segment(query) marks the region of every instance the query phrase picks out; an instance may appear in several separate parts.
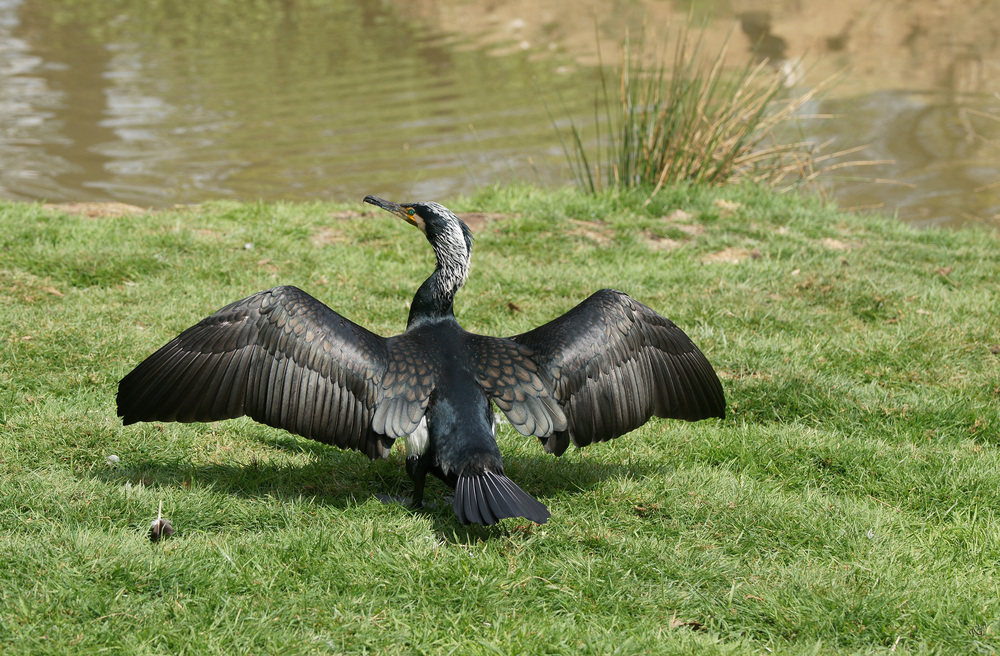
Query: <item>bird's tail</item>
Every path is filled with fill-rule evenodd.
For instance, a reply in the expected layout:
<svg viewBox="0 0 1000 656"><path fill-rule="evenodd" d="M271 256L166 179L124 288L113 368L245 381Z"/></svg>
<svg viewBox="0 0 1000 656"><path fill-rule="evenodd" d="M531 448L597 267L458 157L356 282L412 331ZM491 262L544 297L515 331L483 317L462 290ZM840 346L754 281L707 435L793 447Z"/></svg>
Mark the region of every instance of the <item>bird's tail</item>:
<svg viewBox="0 0 1000 656"><path fill-rule="evenodd" d="M486 470L479 473L459 476L454 499L454 510L463 524L476 523L483 525L491 525L504 518L523 517L542 525L550 518L550 513L545 505L530 496L504 475Z"/></svg>

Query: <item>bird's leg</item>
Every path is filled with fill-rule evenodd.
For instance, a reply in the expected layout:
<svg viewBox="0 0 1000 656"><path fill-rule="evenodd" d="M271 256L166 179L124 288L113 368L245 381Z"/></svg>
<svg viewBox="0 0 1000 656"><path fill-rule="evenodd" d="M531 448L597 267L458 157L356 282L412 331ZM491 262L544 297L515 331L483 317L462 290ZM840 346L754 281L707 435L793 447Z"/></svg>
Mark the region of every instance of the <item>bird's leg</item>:
<svg viewBox="0 0 1000 656"><path fill-rule="evenodd" d="M423 495L426 478L429 468L429 459L422 456L417 457L407 457L406 462L406 471L412 482L414 490L411 504L411 508L418 509L423 506Z"/></svg>

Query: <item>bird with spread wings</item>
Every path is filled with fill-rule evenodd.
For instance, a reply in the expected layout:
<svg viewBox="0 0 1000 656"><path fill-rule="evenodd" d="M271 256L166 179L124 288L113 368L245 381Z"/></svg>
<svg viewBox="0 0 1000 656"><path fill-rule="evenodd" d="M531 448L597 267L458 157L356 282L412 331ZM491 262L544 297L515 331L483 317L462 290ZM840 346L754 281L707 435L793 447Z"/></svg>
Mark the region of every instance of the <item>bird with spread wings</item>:
<svg viewBox="0 0 1000 656"><path fill-rule="evenodd" d="M349 320L298 288L280 285L224 307L188 329L144 360L119 382L117 410L126 425L142 421L206 422L243 416L318 441L365 453L371 459L387 457L396 438L406 440L406 470L414 485L413 506L422 506L427 473L433 474L455 489L453 508L462 523L493 524L505 517L523 517L542 524L551 516L547 508L506 477L496 438L495 405L521 434L538 436L547 452L560 456L571 443L578 447L613 439L636 429L653 416L693 421L726 415L724 393L713 367L689 337L669 320L624 293L601 289L565 314L529 332L505 338L468 333L458 324L453 311L454 296L467 280L473 239L467 225L448 209L435 202L396 204L369 195L364 201L395 214L424 233L436 255L436 268L418 289L411 304L405 332L384 338Z"/></svg>

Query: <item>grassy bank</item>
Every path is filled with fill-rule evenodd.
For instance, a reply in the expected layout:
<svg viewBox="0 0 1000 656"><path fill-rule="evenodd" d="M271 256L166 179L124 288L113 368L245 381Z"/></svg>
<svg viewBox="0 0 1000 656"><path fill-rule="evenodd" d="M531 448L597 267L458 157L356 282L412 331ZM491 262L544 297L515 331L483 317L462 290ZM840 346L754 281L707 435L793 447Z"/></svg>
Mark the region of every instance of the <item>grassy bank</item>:
<svg viewBox="0 0 1000 656"><path fill-rule="evenodd" d="M491 190L450 204L456 211L496 213L476 234L472 275L455 308L467 330L510 335L547 321L603 286L625 290L685 328L720 372L730 402L727 420L686 424L655 421L624 438L555 459L507 427L500 438L510 476L549 506L554 516L544 527L511 521L491 530L460 527L435 482L428 494L440 503L423 514L376 502L372 494L409 494L401 453L379 463L242 420L206 425L120 425L114 410L115 383L137 362L181 330L228 302L276 284L296 284L381 335L402 330L408 300L432 267L432 254L421 233L384 214L350 220L363 206L222 204L121 218L73 216L35 205L0 204L0 649L16 653L450 653L764 653L995 652L1000 630L1000 436L1000 240L989 233L914 231L892 221L842 215L815 203L747 188L662 191L644 208L645 195L591 197L516 189ZM178 533L164 543L150 545L145 533L160 501Z"/></svg>

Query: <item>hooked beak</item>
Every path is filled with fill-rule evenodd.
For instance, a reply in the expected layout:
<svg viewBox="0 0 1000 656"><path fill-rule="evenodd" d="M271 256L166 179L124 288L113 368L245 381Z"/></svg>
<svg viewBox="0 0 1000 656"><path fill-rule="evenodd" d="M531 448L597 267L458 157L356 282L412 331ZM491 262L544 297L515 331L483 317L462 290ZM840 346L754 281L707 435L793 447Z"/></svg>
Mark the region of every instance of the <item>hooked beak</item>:
<svg viewBox="0 0 1000 656"><path fill-rule="evenodd" d="M408 209L396 203L391 202L372 195L367 195L362 202L377 206L399 217L410 224L419 227L414 217Z"/></svg>

